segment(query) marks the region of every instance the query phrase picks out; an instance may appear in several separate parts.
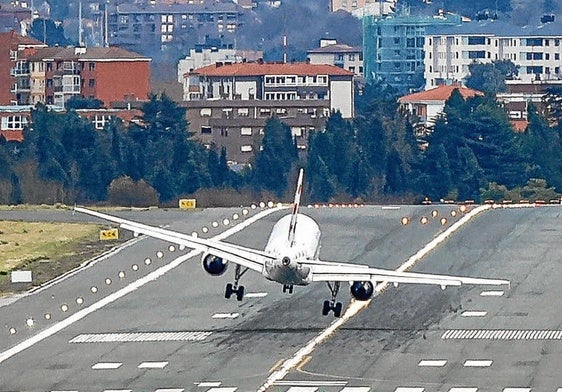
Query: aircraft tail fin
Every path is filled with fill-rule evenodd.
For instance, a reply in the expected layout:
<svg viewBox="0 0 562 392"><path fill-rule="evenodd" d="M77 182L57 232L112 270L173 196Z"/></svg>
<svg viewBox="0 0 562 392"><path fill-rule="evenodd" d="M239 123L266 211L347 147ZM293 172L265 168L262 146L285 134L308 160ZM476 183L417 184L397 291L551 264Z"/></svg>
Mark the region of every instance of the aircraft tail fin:
<svg viewBox="0 0 562 392"><path fill-rule="evenodd" d="M292 246L294 242L297 221L298 211L300 204L300 200L302 191L303 181L303 177L304 169L300 168L294 200L290 224L289 229L288 238L289 242Z"/></svg>

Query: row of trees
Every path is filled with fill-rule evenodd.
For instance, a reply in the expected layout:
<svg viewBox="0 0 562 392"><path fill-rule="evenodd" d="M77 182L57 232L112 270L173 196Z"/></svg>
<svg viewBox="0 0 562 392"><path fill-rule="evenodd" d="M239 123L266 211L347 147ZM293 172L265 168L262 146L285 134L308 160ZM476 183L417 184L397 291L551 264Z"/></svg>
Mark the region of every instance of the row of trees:
<svg viewBox="0 0 562 392"><path fill-rule="evenodd" d="M183 110L166 96L152 96L143 109L142 122L127 126L116 119L101 131L71 110L65 114L55 113L40 105L32 113L33 128L24 130L24 143L15 145L0 141L0 203L75 203L109 201L114 203L135 205L175 202L178 198L205 189L223 189L245 190L254 197L259 192L266 192L288 200L292 193L298 167L306 167L306 192L310 201L349 200L378 201L387 199L413 201L428 196L433 199L448 198L456 199L509 198L516 194L529 199L533 194L554 195L562 189L562 129L555 104L549 113L539 113L530 107L528 130L523 133L515 133L503 108L490 96L464 100L458 91L454 92L428 138L429 146L422 152L406 114L399 112L394 94L383 86L368 86L356 100L356 120L347 122L339 113L332 113L324 130L310 133L307 157L300 157L289 128L275 117L267 122L263 142L249 169L237 174L229 170L225 150L207 149L191 138ZM550 94L549 99L556 103L556 95Z"/></svg>

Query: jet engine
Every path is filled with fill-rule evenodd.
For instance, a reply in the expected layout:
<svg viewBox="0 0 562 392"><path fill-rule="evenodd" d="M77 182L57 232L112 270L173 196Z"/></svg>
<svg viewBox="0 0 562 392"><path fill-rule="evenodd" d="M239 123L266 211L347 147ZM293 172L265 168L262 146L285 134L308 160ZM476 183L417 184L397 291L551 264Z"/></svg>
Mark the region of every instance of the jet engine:
<svg viewBox="0 0 562 392"><path fill-rule="evenodd" d="M221 258L208 253L203 255L202 260L202 266L205 271L211 275L218 276L223 275L227 268L227 261L225 261Z"/></svg>
<svg viewBox="0 0 562 392"><path fill-rule="evenodd" d="M365 281L361 282L360 281L356 281L352 283L350 290L353 297L358 300L363 301L369 300L372 296L374 291L374 287L373 283L369 281Z"/></svg>

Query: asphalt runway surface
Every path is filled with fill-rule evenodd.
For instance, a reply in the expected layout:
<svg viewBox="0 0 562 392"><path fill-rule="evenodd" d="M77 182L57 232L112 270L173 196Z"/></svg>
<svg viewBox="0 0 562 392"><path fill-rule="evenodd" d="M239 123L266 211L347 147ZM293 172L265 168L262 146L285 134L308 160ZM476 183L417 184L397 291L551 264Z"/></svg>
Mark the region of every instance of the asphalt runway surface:
<svg viewBox="0 0 562 392"><path fill-rule="evenodd" d="M0 301L0 391L154 391L239 392L263 390L278 392L391 392L562 391L562 349L560 217L560 205L531 208L491 209L475 215L423 257L411 270L436 273L509 279L512 287L470 286L442 288L417 285L389 286L363 309L351 304L343 320L321 315L322 301L331 297L325 284L296 287L293 294L283 294L281 287L250 271L241 279L247 294L242 302L224 299L225 283L233 281L233 267L220 277L212 277L202 270L199 255L169 247L168 243L144 237L134 239L105 257L91 261L66 277L20 298ZM450 216L458 205L339 208L305 208L301 210L318 221L323 235L320 255L323 260L356 262L395 270L465 215ZM228 229L234 232L226 241L262 249L272 226L288 209L276 210L231 208L189 212L173 210L129 211L114 213L125 218L211 238ZM100 222L94 218L63 210L0 212L0 219ZM343 283L338 299L346 306L350 303L349 286ZM238 232L239 224L250 219L256 221ZM412 219L407 226L400 223L404 215ZM427 225L419 222L424 215L430 219ZM315 345L314 340L325 335L325 340Z"/></svg>

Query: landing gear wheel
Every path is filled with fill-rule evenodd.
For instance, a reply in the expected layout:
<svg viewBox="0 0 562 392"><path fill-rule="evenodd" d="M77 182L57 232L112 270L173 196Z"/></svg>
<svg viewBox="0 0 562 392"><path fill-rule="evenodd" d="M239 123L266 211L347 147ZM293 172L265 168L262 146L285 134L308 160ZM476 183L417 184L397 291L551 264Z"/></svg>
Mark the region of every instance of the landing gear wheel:
<svg viewBox="0 0 562 392"><path fill-rule="evenodd" d="M240 287L236 290L237 298L238 301L242 301L243 299L245 289L244 286L238 286Z"/></svg>
<svg viewBox="0 0 562 392"><path fill-rule="evenodd" d="M283 291L284 293L288 292L290 294L294 293L293 292L293 285L291 284L287 285L286 283L284 286L283 284Z"/></svg>
<svg viewBox="0 0 562 392"><path fill-rule="evenodd" d="M230 299L231 295L234 293L233 286L231 283L228 283L226 286L225 293L225 297L226 299Z"/></svg>
<svg viewBox="0 0 562 392"><path fill-rule="evenodd" d="M342 307L342 303L340 302L338 302L333 309L334 313L334 316L337 318L341 317Z"/></svg>
<svg viewBox="0 0 562 392"><path fill-rule="evenodd" d="M330 302L331 301L325 300L323 304L322 314L323 316L327 316L331 309Z"/></svg>

